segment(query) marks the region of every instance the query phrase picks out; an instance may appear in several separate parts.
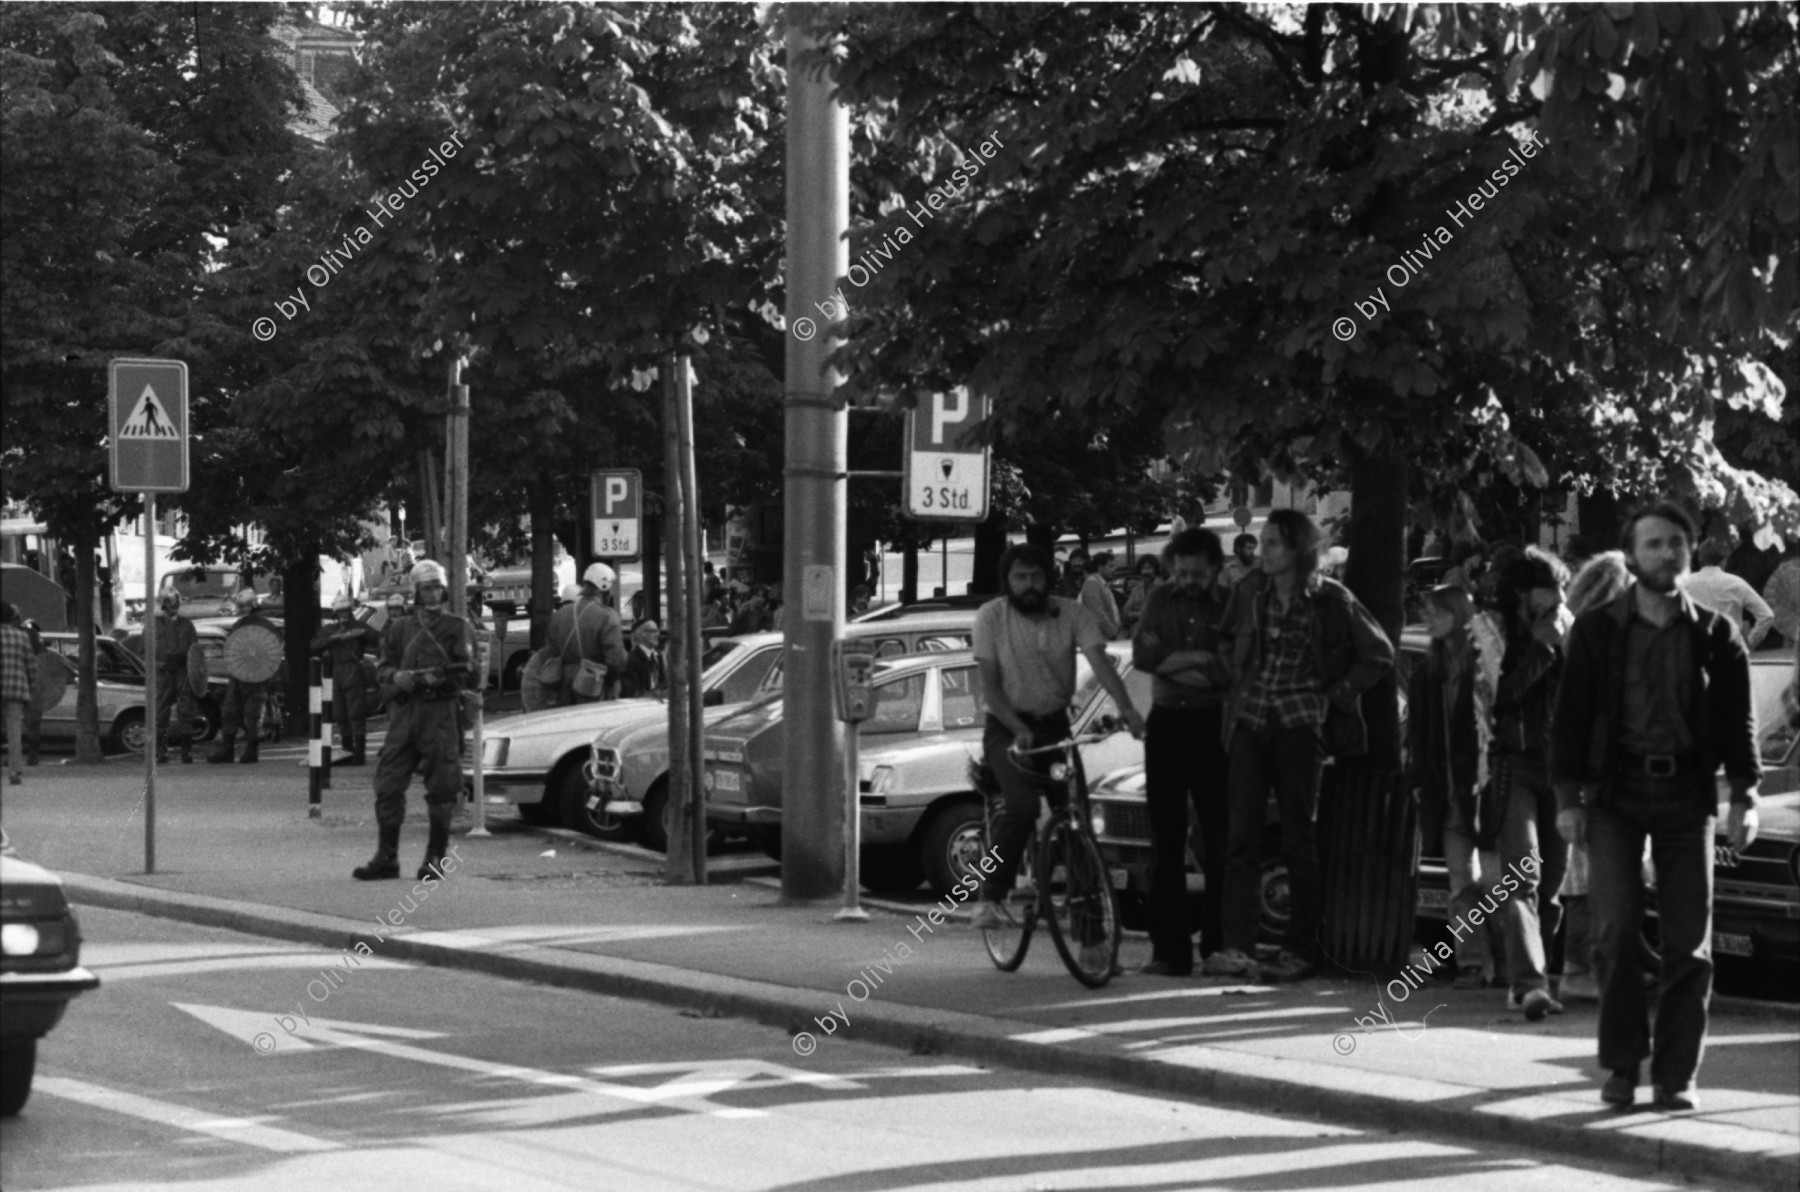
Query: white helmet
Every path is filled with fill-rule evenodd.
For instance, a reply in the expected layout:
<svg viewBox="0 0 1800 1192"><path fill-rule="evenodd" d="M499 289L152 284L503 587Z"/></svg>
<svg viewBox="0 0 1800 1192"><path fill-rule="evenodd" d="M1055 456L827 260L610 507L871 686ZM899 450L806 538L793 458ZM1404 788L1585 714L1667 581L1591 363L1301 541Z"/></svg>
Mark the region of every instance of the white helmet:
<svg viewBox="0 0 1800 1192"><path fill-rule="evenodd" d="M582 582L593 586L603 593L611 590L616 578L616 574L613 568L603 563L596 562L590 565L583 574Z"/></svg>
<svg viewBox="0 0 1800 1192"><path fill-rule="evenodd" d="M347 594L340 594L332 601L331 608L334 613L349 610L354 608L354 600Z"/></svg>
<svg viewBox="0 0 1800 1192"><path fill-rule="evenodd" d="M242 588L233 594L232 601L239 609L247 609L255 606L257 597L255 592L249 588Z"/></svg>
<svg viewBox="0 0 1800 1192"><path fill-rule="evenodd" d="M443 565L428 559L416 563L409 574L409 584L415 590L423 584L436 583L447 587L448 577Z"/></svg>
<svg viewBox="0 0 1800 1192"><path fill-rule="evenodd" d="M560 599L565 602L572 602L578 599L580 595L580 587L576 584L572 583L564 586L560 593Z"/></svg>
<svg viewBox="0 0 1800 1192"><path fill-rule="evenodd" d="M173 588L169 588L161 592L158 598L159 606L166 610L171 611L181 608L182 598L179 592Z"/></svg>

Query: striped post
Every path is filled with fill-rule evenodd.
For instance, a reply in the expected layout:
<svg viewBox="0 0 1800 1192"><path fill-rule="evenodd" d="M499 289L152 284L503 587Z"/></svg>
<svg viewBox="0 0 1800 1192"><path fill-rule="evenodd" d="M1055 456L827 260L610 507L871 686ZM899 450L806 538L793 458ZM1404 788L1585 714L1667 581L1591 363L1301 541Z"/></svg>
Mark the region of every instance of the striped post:
<svg viewBox="0 0 1800 1192"><path fill-rule="evenodd" d="M334 715L333 711L334 681L331 673L324 670L321 662L322 673L321 690L321 785L323 789L331 789L331 766L333 746Z"/></svg>
<svg viewBox="0 0 1800 1192"><path fill-rule="evenodd" d="M320 818L322 813L322 785L320 736L322 704L322 665L320 660L314 659L310 664L309 708L310 734L308 757L309 775L309 818Z"/></svg>

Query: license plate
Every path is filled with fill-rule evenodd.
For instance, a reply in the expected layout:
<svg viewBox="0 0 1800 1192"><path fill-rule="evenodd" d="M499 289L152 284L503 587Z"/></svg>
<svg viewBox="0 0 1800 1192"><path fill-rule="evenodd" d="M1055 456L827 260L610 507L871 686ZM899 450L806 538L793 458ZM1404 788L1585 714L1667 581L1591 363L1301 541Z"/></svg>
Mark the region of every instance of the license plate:
<svg viewBox="0 0 1800 1192"><path fill-rule="evenodd" d="M1418 891L1418 905L1423 908L1438 909L1446 909L1449 901L1449 895L1447 889L1425 888Z"/></svg>
<svg viewBox="0 0 1800 1192"><path fill-rule="evenodd" d="M1123 869L1111 869L1111 882L1115 890L1125 890L1129 884L1129 873Z"/></svg>
<svg viewBox="0 0 1800 1192"><path fill-rule="evenodd" d="M714 779L714 789L721 792L741 792L740 776L736 771L720 769L713 771Z"/></svg>
<svg viewBox="0 0 1800 1192"><path fill-rule="evenodd" d="M1712 939L1713 951L1718 954L1742 957L1751 957L1753 953L1752 937L1746 934L1714 932Z"/></svg>

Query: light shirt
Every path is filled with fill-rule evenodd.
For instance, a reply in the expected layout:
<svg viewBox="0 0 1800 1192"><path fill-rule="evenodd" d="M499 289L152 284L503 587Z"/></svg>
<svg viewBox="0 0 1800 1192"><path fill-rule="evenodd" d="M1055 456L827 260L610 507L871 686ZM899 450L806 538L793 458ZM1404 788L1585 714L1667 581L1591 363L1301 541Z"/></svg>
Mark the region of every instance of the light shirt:
<svg viewBox="0 0 1800 1192"><path fill-rule="evenodd" d="M1026 715L1045 716L1066 711L1076 690L1076 652L1087 647L1104 648L1106 639L1094 614L1076 601L1057 596L1049 596L1044 614L1034 617L1015 610L1005 596L990 601L979 609L973 631L974 658L998 663L1003 694L1016 710Z"/></svg>
<svg viewBox="0 0 1800 1192"><path fill-rule="evenodd" d="M1774 611L1747 581L1715 565L1703 568L1686 576L1681 585L1691 600L1720 614L1744 632L1748 648L1755 649L1768 632L1775 619ZM1746 630L1743 616L1747 610L1752 615L1753 625Z"/></svg>
<svg viewBox="0 0 1800 1192"><path fill-rule="evenodd" d="M1081 589L1079 600L1098 620L1103 635L1109 640L1118 636L1120 621L1119 611L1116 600L1105 580L1096 573L1088 575Z"/></svg>

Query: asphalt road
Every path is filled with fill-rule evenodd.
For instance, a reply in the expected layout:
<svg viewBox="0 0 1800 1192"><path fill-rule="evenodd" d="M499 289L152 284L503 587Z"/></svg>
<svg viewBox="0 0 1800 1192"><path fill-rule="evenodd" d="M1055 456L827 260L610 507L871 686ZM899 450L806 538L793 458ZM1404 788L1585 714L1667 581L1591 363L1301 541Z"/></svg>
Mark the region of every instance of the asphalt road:
<svg viewBox="0 0 1800 1192"><path fill-rule="evenodd" d="M1108 1188L1317 1189L1444 1185L1477 1190L1655 1189L1677 1184L1617 1177L1498 1148L1235 1110L1186 1099L957 1063L826 1037L805 1057L784 1032L734 1019L693 1017L670 1008L385 961L377 954L350 965L341 954L119 912L86 911L84 961L104 978L42 1046L37 1086L23 1116L0 1124L0 1182L8 1189L381 1189L814 1189L823 1190Z"/></svg>

